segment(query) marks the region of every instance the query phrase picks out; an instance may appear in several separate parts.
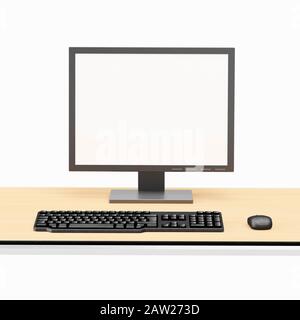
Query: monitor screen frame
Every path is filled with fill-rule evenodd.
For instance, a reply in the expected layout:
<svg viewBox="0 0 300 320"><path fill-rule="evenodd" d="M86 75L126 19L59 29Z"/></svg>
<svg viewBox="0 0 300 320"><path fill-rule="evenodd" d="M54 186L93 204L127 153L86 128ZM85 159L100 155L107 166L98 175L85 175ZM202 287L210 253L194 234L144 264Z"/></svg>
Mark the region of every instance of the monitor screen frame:
<svg viewBox="0 0 300 320"><path fill-rule="evenodd" d="M148 171L161 172L200 171L207 172L211 171L220 172L230 172L234 171L234 92L235 70L235 48L216 47L214 48L198 48L150 47L69 47L69 171L137 171L141 172ZM227 150L227 165L149 165L80 165L76 164L75 152L76 144L76 130L75 126L76 110L75 102L76 102L75 94L76 62L76 54L224 54L228 54L228 127Z"/></svg>

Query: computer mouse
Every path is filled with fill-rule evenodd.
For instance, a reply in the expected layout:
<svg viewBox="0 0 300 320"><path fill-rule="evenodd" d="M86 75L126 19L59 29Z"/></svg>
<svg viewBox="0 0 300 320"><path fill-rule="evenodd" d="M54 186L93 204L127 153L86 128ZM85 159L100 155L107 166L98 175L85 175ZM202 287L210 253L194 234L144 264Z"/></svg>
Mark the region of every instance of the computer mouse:
<svg viewBox="0 0 300 320"><path fill-rule="evenodd" d="M267 230L272 228L272 221L271 217L264 215L254 215L249 217L248 218L248 224L250 227L251 228L257 230Z"/></svg>

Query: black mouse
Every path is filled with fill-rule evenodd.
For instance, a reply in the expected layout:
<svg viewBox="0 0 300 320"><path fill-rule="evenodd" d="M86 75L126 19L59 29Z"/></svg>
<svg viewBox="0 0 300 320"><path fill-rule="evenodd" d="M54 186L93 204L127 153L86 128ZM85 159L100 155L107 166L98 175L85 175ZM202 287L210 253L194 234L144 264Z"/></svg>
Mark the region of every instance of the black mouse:
<svg viewBox="0 0 300 320"><path fill-rule="evenodd" d="M258 230L267 230L272 228L272 220L269 216L263 215L253 215L255 216L250 216L247 221L249 226L253 229Z"/></svg>

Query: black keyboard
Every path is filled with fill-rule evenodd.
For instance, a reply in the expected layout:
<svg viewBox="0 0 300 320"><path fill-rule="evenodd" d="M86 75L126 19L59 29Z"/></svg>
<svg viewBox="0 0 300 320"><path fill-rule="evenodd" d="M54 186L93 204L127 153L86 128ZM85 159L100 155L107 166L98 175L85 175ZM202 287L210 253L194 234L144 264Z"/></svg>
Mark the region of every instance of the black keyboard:
<svg viewBox="0 0 300 320"><path fill-rule="evenodd" d="M114 233L123 232L172 232L176 231L193 232L223 232L224 229L221 212L213 211L177 212L179 211L165 212L139 211L39 211L34 226L34 231L63 232L110 232Z"/></svg>

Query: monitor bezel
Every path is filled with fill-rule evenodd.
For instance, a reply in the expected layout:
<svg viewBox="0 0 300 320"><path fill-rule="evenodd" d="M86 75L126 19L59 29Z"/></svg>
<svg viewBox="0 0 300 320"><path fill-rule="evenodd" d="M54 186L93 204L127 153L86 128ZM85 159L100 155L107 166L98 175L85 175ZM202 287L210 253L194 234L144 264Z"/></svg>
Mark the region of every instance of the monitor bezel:
<svg viewBox="0 0 300 320"><path fill-rule="evenodd" d="M211 171L220 172L230 172L234 171L234 89L235 67L235 48L229 47L194 48L156 47L69 47L69 171L155 171L171 172L200 171L207 172ZM228 129L227 152L227 165L149 165L81 165L76 164L76 142L75 119L76 115L75 96L75 64L76 54L228 54Z"/></svg>

